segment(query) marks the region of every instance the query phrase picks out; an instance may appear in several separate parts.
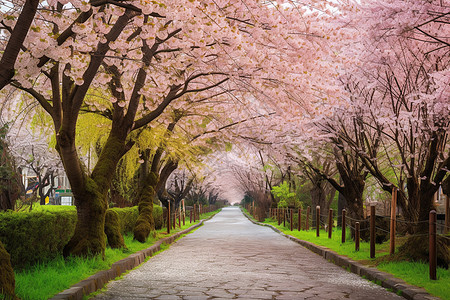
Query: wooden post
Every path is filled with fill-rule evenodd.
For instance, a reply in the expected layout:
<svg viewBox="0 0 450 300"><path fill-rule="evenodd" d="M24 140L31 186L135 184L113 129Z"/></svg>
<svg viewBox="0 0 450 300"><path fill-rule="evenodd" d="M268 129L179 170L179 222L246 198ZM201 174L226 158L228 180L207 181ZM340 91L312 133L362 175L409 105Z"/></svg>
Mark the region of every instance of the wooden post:
<svg viewBox="0 0 450 300"><path fill-rule="evenodd" d="M397 194L397 190L394 186L392 193L391 208L390 228L390 255L393 255L395 252L395 245L396 225L396 212Z"/></svg>
<svg viewBox="0 0 450 300"><path fill-rule="evenodd" d="M290 209L290 231L293 231L293 209Z"/></svg>
<svg viewBox="0 0 450 300"><path fill-rule="evenodd" d="M360 245L359 246L360 242L360 224L361 223L357 222L355 224L355 251L359 251Z"/></svg>
<svg viewBox="0 0 450 300"><path fill-rule="evenodd" d="M444 234L447 234L449 231L450 233L450 206L449 201L450 203L450 197L447 195L445 195L445 221Z"/></svg>
<svg viewBox="0 0 450 300"><path fill-rule="evenodd" d="M301 224L302 218L301 213L302 215L302 209L300 208L298 208L298 231L301 231Z"/></svg>
<svg viewBox="0 0 450 300"><path fill-rule="evenodd" d="M176 219L177 211L175 207L175 202L174 200L173 211L173 220L172 224L174 231L176 228Z"/></svg>
<svg viewBox="0 0 450 300"><path fill-rule="evenodd" d="M370 258L375 258L375 238L376 240L375 231L375 208L376 208L375 205L371 205L370 208Z"/></svg>
<svg viewBox="0 0 450 300"><path fill-rule="evenodd" d="M310 206L307 207L306 223L305 226L306 224L305 228L306 226L306 231L310 230L309 229L309 225L310 213Z"/></svg>
<svg viewBox="0 0 450 300"><path fill-rule="evenodd" d="M429 216L429 275L431 280L436 280L437 278L436 274L437 260L437 255L436 234L436 210L431 210Z"/></svg>
<svg viewBox="0 0 450 300"><path fill-rule="evenodd" d="M197 205L195 204L194 203L193 210L193 218L194 224L196 221L197 209Z"/></svg>
<svg viewBox="0 0 450 300"><path fill-rule="evenodd" d="M170 205L170 201L168 201L167 214L167 233L170 234L171 224L171 218Z"/></svg>
<svg viewBox="0 0 450 300"><path fill-rule="evenodd" d="M183 212L183 227L185 224L186 213L184 212L186 212L185 209L185 202L183 198L182 202Z"/></svg>
<svg viewBox="0 0 450 300"><path fill-rule="evenodd" d="M192 213L193 209L191 209L190 212L190 225L192 222Z"/></svg>
<svg viewBox="0 0 450 300"><path fill-rule="evenodd" d="M319 237L320 235L320 206L316 206L316 236Z"/></svg>
<svg viewBox="0 0 450 300"><path fill-rule="evenodd" d="M280 215L281 211L280 213L280 208L277 208L277 212L278 226L281 224L281 213Z"/></svg>
<svg viewBox="0 0 450 300"><path fill-rule="evenodd" d="M182 216L181 208L181 204L179 207L178 222L179 228L181 228L181 214Z"/></svg>
<svg viewBox="0 0 450 300"><path fill-rule="evenodd" d="M284 208L282 208L283 214L283 227L286 227L286 209Z"/></svg>
<svg viewBox="0 0 450 300"><path fill-rule="evenodd" d="M329 209L328 222L328 237L330 240L332 236L333 220L333 209Z"/></svg>
<svg viewBox="0 0 450 300"><path fill-rule="evenodd" d="M346 239L346 211L344 208L342 211L342 225L341 223L342 229L342 233L341 242L344 243L345 243Z"/></svg>

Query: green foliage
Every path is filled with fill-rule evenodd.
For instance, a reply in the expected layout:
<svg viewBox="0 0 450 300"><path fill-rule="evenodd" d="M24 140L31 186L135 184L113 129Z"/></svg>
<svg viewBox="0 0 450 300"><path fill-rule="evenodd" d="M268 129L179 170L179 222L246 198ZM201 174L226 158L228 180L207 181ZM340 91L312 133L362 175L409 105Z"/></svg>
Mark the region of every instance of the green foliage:
<svg viewBox="0 0 450 300"><path fill-rule="evenodd" d="M76 211L61 211L57 212L49 211L13 212L9 211L4 213L0 213L0 239L11 256L11 262L14 268L22 268L27 265L51 259L58 255L74 233L76 221Z"/></svg>
<svg viewBox="0 0 450 300"><path fill-rule="evenodd" d="M251 204L254 200L248 192L246 192L243 199L241 201L241 205L244 206L247 204Z"/></svg>
<svg viewBox="0 0 450 300"><path fill-rule="evenodd" d="M136 206L135 207L119 208L111 208L107 210L109 211L113 211L117 213L119 217L119 223L120 231L122 235L129 233L133 231L134 225L138 216L138 210Z"/></svg>
<svg viewBox="0 0 450 300"><path fill-rule="evenodd" d="M157 205L153 205L153 217L155 225L155 229L158 230L162 228L164 224L163 213L163 209L162 207Z"/></svg>
<svg viewBox="0 0 450 300"><path fill-rule="evenodd" d="M278 201L278 207L283 208L288 208L286 207L294 208L298 208L301 204L299 200L297 198L295 193L294 192L290 192L290 188L288 183L285 180L284 182L280 184L277 186L273 186L271 191Z"/></svg>
<svg viewBox="0 0 450 300"><path fill-rule="evenodd" d="M31 212L13 212L11 211L0 213L0 239L11 256L11 263L15 269L21 269L30 265L50 260L62 254L62 249L74 233L77 216L76 211L74 207L60 206L39 206ZM116 212L119 218L119 222L120 232L123 234L132 232L138 215L138 207L130 207L128 208L113 208L108 210ZM155 206L153 212L156 226L162 227L162 207Z"/></svg>

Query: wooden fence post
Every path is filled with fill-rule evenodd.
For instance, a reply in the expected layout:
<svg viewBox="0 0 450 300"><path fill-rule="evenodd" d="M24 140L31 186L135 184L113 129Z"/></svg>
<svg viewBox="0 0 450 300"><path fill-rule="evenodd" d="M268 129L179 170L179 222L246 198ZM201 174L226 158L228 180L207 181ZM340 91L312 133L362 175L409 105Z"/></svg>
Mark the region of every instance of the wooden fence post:
<svg viewBox="0 0 450 300"><path fill-rule="evenodd" d="M342 229L342 233L341 242L344 243L345 243L346 239L346 211L344 208L342 211L342 225L341 223Z"/></svg>
<svg viewBox="0 0 450 300"><path fill-rule="evenodd" d="M298 208L298 231L301 231L301 220L302 222L301 218L302 220L301 216L302 210L301 208Z"/></svg>
<svg viewBox="0 0 450 300"><path fill-rule="evenodd" d="M277 208L277 212L278 226L281 224L281 212L280 208Z"/></svg>
<svg viewBox="0 0 450 300"><path fill-rule="evenodd" d="M450 197L447 195L445 195L445 221L444 234L447 234L450 230Z"/></svg>
<svg viewBox="0 0 450 300"><path fill-rule="evenodd" d="M198 205L196 204L194 204L194 218L193 216L194 222L196 222L198 215Z"/></svg>
<svg viewBox="0 0 450 300"><path fill-rule="evenodd" d="M320 206L316 206L316 236L319 237L320 235Z"/></svg>
<svg viewBox="0 0 450 300"><path fill-rule="evenodd" d="M293 231L293 209L289 209L290 211L290 231Z"/></svg>
<svg viewBox="0 0 450 300"><path fill-rule="evenodd" d="M310 213L310 206L307 207L306 223L305 226L306 224L305 228L306 226L306 231L310 230L309 229L309 225Z"/></svg>
<svg viewBox="0 0 450 300"><path fill-rule="evenodd" d="M436 280L437 278L436 273L437 261L436 228L436 210L431 210L429 216L429 275L431 280Z"/></svg>
<svg viewBox="0 0 450 300"><path fill-rule="evenodd" d="M282 208L283 214L283 227L286 227L286 208Z"/></svg>
<svg viewBox="0 0 450 300"><path fill-rule="evenodd" d="M182 210L183 222L183 226L185 226L186 211L185 208L185 201L183 198L182 203Z"/></svg>
<svg viewBox="0 0 450 300"><path fill-rule="evenodd" d="M370 258L375 258L375 216L375 205L371 205L370 208Z"/></svg>
<svg viewBox="0 0 450 300"><path fill-rule="evenodd" d="M360 241L360 224L361 223L357 222L355 224L355 251L359 251L360 245L359 247Z"/></svg>
<svg viewBox="0 0 450 300"><path fill-rule="evenodd" d="M328 238L331 239L332 237L333 220L333 209L329 209L328 222Z"/></svg>
<svg viewBox="0 0 450 300"><path fill-rule="evenodd" d="M167 233L170 234L171 224L171 218L170 205L170 201L168 201L167 214Z"/></svg>
<svg viewBox="0 0 450 300"><path fill-rule="evenodd" d="M395 252L395 245L396 225L396 210L397 194L397 190L394 186L392 193L391 208L390 228L390 255L393 255Z"/></svg>
<svg viewBox="0 0 450 300"><path fill-rule="evenodd" d="M191 208L190 213L190 225L192 222L192 211L193 211Z"/></svg>

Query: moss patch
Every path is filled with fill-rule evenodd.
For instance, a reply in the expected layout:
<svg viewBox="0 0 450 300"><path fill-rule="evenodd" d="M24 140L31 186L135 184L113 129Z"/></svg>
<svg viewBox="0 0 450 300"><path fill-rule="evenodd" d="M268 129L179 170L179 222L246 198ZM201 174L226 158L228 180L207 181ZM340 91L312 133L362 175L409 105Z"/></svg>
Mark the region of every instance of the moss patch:
<svg viewBox="0 0 450 300"><path fill-rule="evenodd" d="M10 260L10 256L0 241L0 298L15 299L15 282L14 273L11 264Z"/></svg>
<svg viewBox="0 0 450 300"><path fill-rule="evenodd" d="M106 212L105 221L105 233L107 237L108 245L112 248L121 248L125 247L125 245L123 237L121 233L120 226L119 215L116 211L108 209Z"/></svg>
<svg viewBox="0 0 450 300"><path fill-rule="evenodd" d="M158 180L158 176L154 173L150 173L147 177L143 189L140 194L138 208L139 206L139 214L134 230L134 238L140 242L144 243L151 231L155 229L155 226L153 216L153 198L155 194L155 190L154 189Z"/></svg>

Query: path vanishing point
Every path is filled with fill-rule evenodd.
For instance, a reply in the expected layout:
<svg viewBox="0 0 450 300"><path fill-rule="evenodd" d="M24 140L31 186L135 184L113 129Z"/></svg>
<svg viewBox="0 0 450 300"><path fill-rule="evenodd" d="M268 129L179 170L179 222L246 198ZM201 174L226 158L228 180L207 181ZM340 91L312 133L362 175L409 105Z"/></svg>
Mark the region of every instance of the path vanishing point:
<svg viewBox="0 0 450 300"><path fill-rule="evenodd" d="M224 209L195 232L184 237L169 248L151 259L119 280L110 282L106 287L106 291L96 296L95 299L243 299L360 299L364 300L405 299L371 282L330 263L323 258L268 228L256 225L250 222L236 206Z"/></svg>

